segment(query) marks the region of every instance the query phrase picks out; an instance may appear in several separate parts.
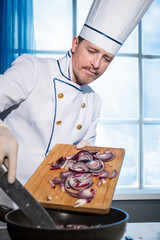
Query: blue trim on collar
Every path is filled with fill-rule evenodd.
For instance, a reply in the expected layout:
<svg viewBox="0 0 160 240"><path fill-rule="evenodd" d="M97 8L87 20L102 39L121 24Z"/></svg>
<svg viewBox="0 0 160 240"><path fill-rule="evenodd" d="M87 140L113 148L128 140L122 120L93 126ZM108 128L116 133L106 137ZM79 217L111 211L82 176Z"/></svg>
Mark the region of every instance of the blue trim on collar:
<svg viewBox="0 0 160 240"><path fill-rule="evenodd" d="M71 81L71 79L65 76L62 71L59 60L57 60L57 62L60 72L64 78L65 77L67 80Z"/></svg>
<svg viewBox="0 0 160 240"><path fill-rule="evenodd" d="M47 148L45 154L46 157L47 155L48 154L51 143L53 136L55 125L56 118L57 112L57 94L56 85L56 81L58 81L66 84L72 87L81 92L83 90L81 89L80 89L73 85L68 82L66 82L62 80L55 78L53 80L54 87L54 91L55 105L55 112L53 122L51 134Z"/></svg>
<svg viewBox="0 0 160 240"><path fill-rule="evenodd" d="M68 55L71 59L70 51L68 51Z"/></svg>
<svg viewBox="0 0 160 240"><path fill-rule="evenodd" d="M86 24L83 25L91 29L92 30L97 32L101 34L111 40L115 42L120 45L121 45L123 44L113 38L96 29L95 29L90 26Z"/></svg>
<svg viewBox="0 0 160 240"><path fill-rule="evenodd" d="M82 89L80 89L77 87L68 82L66 82L62 80L56 78L53 80L56 80L60 82L64 83L74 88L79 91L82 91Z"/></svg>

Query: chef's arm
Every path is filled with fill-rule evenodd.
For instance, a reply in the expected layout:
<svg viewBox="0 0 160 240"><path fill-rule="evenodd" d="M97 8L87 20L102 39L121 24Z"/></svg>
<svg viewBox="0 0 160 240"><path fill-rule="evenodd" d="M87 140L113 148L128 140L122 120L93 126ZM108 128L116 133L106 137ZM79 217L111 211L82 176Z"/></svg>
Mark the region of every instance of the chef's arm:
<svg viewBox="0 0 160 240"><path fill-rule="evenodd" d="M34 90L38 80L37 75L38 77L38 65L35 60L33 56L26 54L19 56L14 62L13 62L11 67L9 69L8 68L4 74L0 74L0 114L4 112L5 110L9 109L14 106L15 107L26 99L28 98L28 97L32 92Z"/></svg>
<svg viewBox="0 0 160 240"><path fill-rule="evenodd" d="M0 168L3 162L8 169L8 181L9 183L13 183L15 181L16 175L17 160L18 144L17 140L11 132L7 125L3 124L3 123L0 119Z"/></svg>

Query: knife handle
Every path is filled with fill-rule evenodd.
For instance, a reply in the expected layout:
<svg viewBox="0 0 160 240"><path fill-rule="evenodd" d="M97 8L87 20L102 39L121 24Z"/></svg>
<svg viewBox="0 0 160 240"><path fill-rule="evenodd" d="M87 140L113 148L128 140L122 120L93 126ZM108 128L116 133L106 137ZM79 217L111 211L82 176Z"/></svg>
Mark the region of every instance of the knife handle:
<svg viewBox="0 0 160 240"><path fill-rule="evenodd" d="M8 172L8 171L4 164L3 163L0 169L0 178L4 176L3 175L7 172Z"/></svg>

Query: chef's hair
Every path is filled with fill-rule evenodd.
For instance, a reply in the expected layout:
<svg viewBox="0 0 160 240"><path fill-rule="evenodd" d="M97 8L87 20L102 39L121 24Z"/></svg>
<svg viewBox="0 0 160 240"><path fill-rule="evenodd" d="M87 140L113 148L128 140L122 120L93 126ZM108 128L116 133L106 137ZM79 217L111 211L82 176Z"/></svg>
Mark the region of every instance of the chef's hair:
<svg viewBox="0 0 160 240"><path fill-rule="evenodd" d="M78 44L79 44L85 39L80 36L78 36L78 40L79 40Z"/></svg>

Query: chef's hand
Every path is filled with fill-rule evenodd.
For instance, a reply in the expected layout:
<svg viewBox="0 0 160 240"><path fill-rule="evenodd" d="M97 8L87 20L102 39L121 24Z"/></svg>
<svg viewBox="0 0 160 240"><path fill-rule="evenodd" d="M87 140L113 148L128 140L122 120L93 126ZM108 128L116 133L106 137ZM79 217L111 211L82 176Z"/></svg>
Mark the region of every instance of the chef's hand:
<svg viewBox="0 0 160 240"><path fill-rule="evenodd" d="M0 124L0 168L3 162L8 169L8 182L12 184L13 183L14 183L16 176L17 158L18 147L18 143L16 139L8 127L2 124Z"/></svg>
<svg viewBox="0 0 160 240"><path fill-rule="evenodd" d="M90 146L90 144L87 140L83 140L79 142L76 146L77 149L81 149L85 147L86 146Z"/></svg>

